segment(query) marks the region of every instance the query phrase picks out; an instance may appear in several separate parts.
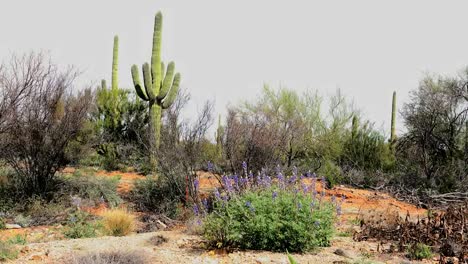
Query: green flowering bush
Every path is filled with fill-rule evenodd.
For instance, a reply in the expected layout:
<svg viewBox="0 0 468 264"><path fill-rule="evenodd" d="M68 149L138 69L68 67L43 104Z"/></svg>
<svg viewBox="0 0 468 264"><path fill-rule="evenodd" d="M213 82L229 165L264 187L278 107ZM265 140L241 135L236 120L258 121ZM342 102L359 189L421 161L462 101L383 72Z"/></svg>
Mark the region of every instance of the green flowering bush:
<svg viewBox="0 0 468 264"><path fill-rule="evenodd" d="M217 190L213 203L204 202L200 209L196 204L194 208L195 214L204 216L202 223L204 236L213 246L222 247L234 247L244 249L267 250L285 252L305 252L321 246L329 246L334 231L335 205L324 200L322 196L316 197L317 193L295 176L288 179L281 177L276 181L272 181L270 177L265 177L265 180L234 177L223 179L225 191L220 194Z"/></svg>

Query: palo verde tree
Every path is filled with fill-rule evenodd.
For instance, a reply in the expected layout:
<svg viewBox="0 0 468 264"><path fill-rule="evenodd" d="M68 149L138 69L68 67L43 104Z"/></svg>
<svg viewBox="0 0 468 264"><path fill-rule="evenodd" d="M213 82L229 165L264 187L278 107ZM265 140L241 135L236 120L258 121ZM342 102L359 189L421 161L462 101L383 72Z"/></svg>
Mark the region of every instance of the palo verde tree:
<svg viewBox="0 0 468 264"><path fill-rule="evenodd" d="M150 142L151 152L151 162L154 169L157 161L155 152L158 148L160 144L161 124L161 118L162 110L170 107L174 101L178 92L180 77L179 72L174 75L175 69L175 65L172 61L168 64L166 72L164 69L164 64L161 59L162 25L162 15L159 11L155 17L151 63L151 68L148 63L143 64L142 68L144 81L144 90L140 80L137 66L133 65L131 69L132 76L136 92L141 99L148 102L150 117L150 131L151 138Z"/></svg>

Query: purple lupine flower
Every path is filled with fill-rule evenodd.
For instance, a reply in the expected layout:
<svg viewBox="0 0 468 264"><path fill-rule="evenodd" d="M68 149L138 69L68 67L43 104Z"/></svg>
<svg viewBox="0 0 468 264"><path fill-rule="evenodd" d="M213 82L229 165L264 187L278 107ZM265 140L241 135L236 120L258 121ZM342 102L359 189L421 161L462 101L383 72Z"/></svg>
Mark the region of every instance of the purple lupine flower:
<svg viewBox="0 0 468 264"><path fill-rule="evenodd" d="M325 195L325 190L327 185L326 180L324 176L321 177L322 184L322 188L321 197L323 198Z"/></svg>
<svg viewBox="0 0 468 264"><path fill-rule="evenodd" d="M320 224L320 223L317 219L314 223L314 224L317 228Z"/></svg>
<svg viewBox="0 0 468 264"><path fill-rule="evenodd" d="M276 169L276 173L277 175L281 173L282 173L282 172L281 168L279 164L277 164Z"/></svg>
<svg viewBox="0 0 468 264"><path fill-rule="evenodd" d="M305 185L307 184L301 183L303 193L306 194L309 190L309 186Z"/></svg>
<svg viewBox="0 0 468 264"><path fill-rule="evenodd" d="M199 214L199 209L197 205L195 203L193 206L193 211L196 216L200 215Z"/></svg>
<svg viewBox="0 0 468 264"><path fill-rule="evenodd" d="M245 203L247 207L248 207L251 212L254 212L255 210L250 201L248 201Z"/></svg>
<svg viewBox="0 0 468 264"><path fill-rule="evenodd" d="M289 183L290 184L294 184L296 182L297 178L296 176L291 176L293 177L290 177L288 181Z"/></svg>
<svg viewBox="0 0 468 264"><path fill-rule="evenodd" d="M272 198L275 199L278 195L277 191L274 191L272 195Z"/></svg>
<svg viewBox="0 0 468 264"><path fill-rule="evenodd" d="M218 201L220 198L220 194L218 188L215 188L215 193L214 191L215 197Z"/></svg>
<svg viewBox="0 0 468 264"><path fill-rule="evenodd" d="M341 199L341 203L343 203L345 201L346 197L344 194L342 194Z"/></svg>
<svg viewBox="0 0 468 264"><path fill-rule="evenodd" d="M200 218L197 218L197 220L196 224L199 226L201 226L202 222L201 222Z"/></svg>
<svg viewBox="0 0 468 264"><path fill-rule="evenodd" d="M312 201L310 204L311 211L313 208L314 210L315 205L315 201Z"/></svg>
<svg viewBox="0 0 468 264"><path fill-rule="evenodd" d="M193 184L194 184L195 191L198 192L199 188L199 180L197 179L195 179Z"/></svg>
<svg viewBox="0 0 468 264"><path fill-rule="evenodd" d="M299 203L297 205L299 210L302 209L302 205L301 202L297 202Z"/></svg>
<svg viewBox="0 0 468 264"><path fill-rule="evenodd" d="M228 193L229 191L229 193L233 191L232 184L231 185L231 180L229 179L230 178L224 175L222 178L222 181L227 191Z"/></svg>
<svg viewBox="0 0 468 264"><path fill-rule="evenodd" d="M210 161L208 161L207 167L209 172L213 172L214 168L214 166L212 162Z"/></svg>
<svg viewBox="0 0 468 264"><path fill-rule="evenodd" d="M239 190L239 179L238 175L233 175L232 178L234 181L234 183L236 190Z"/></svg>
<svg viewBox="0 0 468 264"><path fill-rule="evenodd" d="M204 207L207 212L209 208L208 201L207 199L203 199L202 202Z"/></svg>
<svg viewBox="0 0 468 264"><path fill-rule="evenodd" d="M310 169L306 174L307 179L308 178L312 176L311 175Z"/></svg>
<svg viewBox="0 0 468 264"><path fill-rule="evenodd" d="M333 194L331 198L331 201L334 205L336 201L336 198L334 194Z"/></svg>
<svg viewBox="0 0 468 264"><path fill-rule="evenodd" d="M247 169L247 164L244 160L242 163L242 168L245 172Z"/></svg>
<svg viewBox="0 0 468 264"><path fill-rule="evenodd" d="M336 211L338 216L341 216L342 212L342 208L340 203L338 206L337 204Z"/></svg>

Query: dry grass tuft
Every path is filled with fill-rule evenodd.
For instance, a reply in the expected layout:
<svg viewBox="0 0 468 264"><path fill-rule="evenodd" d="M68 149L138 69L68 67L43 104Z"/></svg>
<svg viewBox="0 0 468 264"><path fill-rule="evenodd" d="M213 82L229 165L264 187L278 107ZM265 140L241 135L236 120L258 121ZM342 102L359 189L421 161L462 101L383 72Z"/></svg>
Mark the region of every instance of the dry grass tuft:
<svg viewBox="0 0 468 264"><path fill-rule="evenodd" d="M124 209L114 209L106 211L102 216L103 216L102 224L103 222L103 227L105 231L108 235L117 236L125 236L129 234L134 231L135 227L135 217L131 213Z"/></svg>
<svg viewBox="0 0 468 264"><path fill-rule="evenodd" d="M107 251L105 252L98 252L90 253L83 255L72 256L66 263L75 264L145 264L150 263L143 252L135 251L124 252L118 251Z"/></svg>

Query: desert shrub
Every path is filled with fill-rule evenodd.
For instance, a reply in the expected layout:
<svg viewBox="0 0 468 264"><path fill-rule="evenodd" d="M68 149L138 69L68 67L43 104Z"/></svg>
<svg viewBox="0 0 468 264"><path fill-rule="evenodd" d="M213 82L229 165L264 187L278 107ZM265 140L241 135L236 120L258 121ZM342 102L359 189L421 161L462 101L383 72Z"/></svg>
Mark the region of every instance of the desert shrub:
<svg viewBox="0 0 468 264"><path fill-rule="evenodd" d="M413 245L408 248L408 257L411 259L419 260L432 258L433 254L430 246L426 245L422 243L418 243Z"/></svg>
<svg viewBox="0 0 468 264"><path fill-rule="evenodd" d="M70 214L65 226L63 233L66 237L74 239L79 238L84 238L97 237L98 231L101 227L100 223L91 221L93 220L89 214L85 212L81 211L77 211Z"/></svg>
<svg viewBox="0 0 468 264"><path fill-rule="evenodd" d="M22 204L16 204L13 210L26 216L30 219L29 226L45 225L49 225L61 222L66 219L68 214L72 209L68 200L67 197L62 197L55 199L51 201L46 200L39 197L32 197L22 202Z"/></svg>
<svg viewBox="0 0 468 264"><path fill-rule="evenodd" d="M84 255L76 255L71 257L66 260L66 263L75 264L145 264L149 262L144 252L130 251L127 252L118 250L120 251L112 251L100 252L88 253Z"/></svg>
<svg viewBox="0 0 468 264"><path fill-rule="evenodd" d="M293 183L292 188L282 188L281 185L254 190L247 190L237 195L230 195L229 186L227 196L217 195L218 199L214 203L212 211L203 220L204 237L213 245L220 247L232 246L247 249L300 252L309 251L319 246L329 246L333 231L335 211L332 204L313 198L307 191L308 187L303 186L303 190L299 191L301 185ZM289 179L285 181L290 183L295 180ZM234 179L234 187L238 183Z"/></svg>
<svg viewBox="0 0 468 264"><path fill-rule="evenodd" d="M126 210L122 209L113 209L106 211L103 215L103 220L102 218L103 227L105 231L108 235L117 236L124 236L130 234L135 228L135 217L130 213Z"/></svg>
<svg viewBox="0 0 468 264"><path fill-rule="evenodd" d="M80 198L89 200L95 203L106 202L112 207L119 205L122 201L120 197L117 192L117 188L119 181L119 177L101 177L90 174L83 175L78 171L72 175L67 177L65 175L63 178L63 187L61 191L64 195L76 196Z"/></svg>
<svg viewBox="0 0 468 264"><path fill-rule="evenodd" d="M5 225L5 221L1 216L0 219L0 230L5 229L6 223Z"/></svg>
<svg viewBox="0 0 468 264"><path fill-rule="evenodd" d="M14 222L22 227L26 227L30 226L33 220L32 219L30 216L24 216L23 214L19 214L14 218Z"/></svg>
<svg viewBox="0 0 468 264"><path fill-rule="evenodd" d="M329 160L325 160L318 172L320 175L324 175L324 176L329 184L328 183L327 187L332 187L336 184L341 182L342 180L342 175L341 168L334 163L333 161Z"/></svg>
<svg viewBox="0 0 468 264"><path fill-rule="evenodd" d="M0 73L0 87L4 96L0 96L0 100L16 100L14 104L10 105L6 113L0 113L3 120L0 121L0 159L6 161L15 171L14 177L7 180L16 187L16 192L29 197L36 195L49 198L50 194L57 189L56 180L56 172L65 166L68 162L66 155L67 148L72 141L76 139L82 129L92 101L92 92L88 89L77 93L73 84L78 72L70 68L62 71L41 54L32 54L21 57L13 57L10 64L5 66L5 70ZM15 94L14 98L8 97Z"/></svg>
<svg viewBox="0 0 468 264"><path fill-rule="evenodd" d="M138 210L147 211L166 214L170 217L175 217L177 212L177 204L182 200L181 194L173 191L173 187L175 184L171 186L171 183L164 179L164 175L159 178L149 177L136 181L133 188L130 193L130 199L135 205ZM184 186L186 182L183 181L176 183L176 186Z"/></svg>

